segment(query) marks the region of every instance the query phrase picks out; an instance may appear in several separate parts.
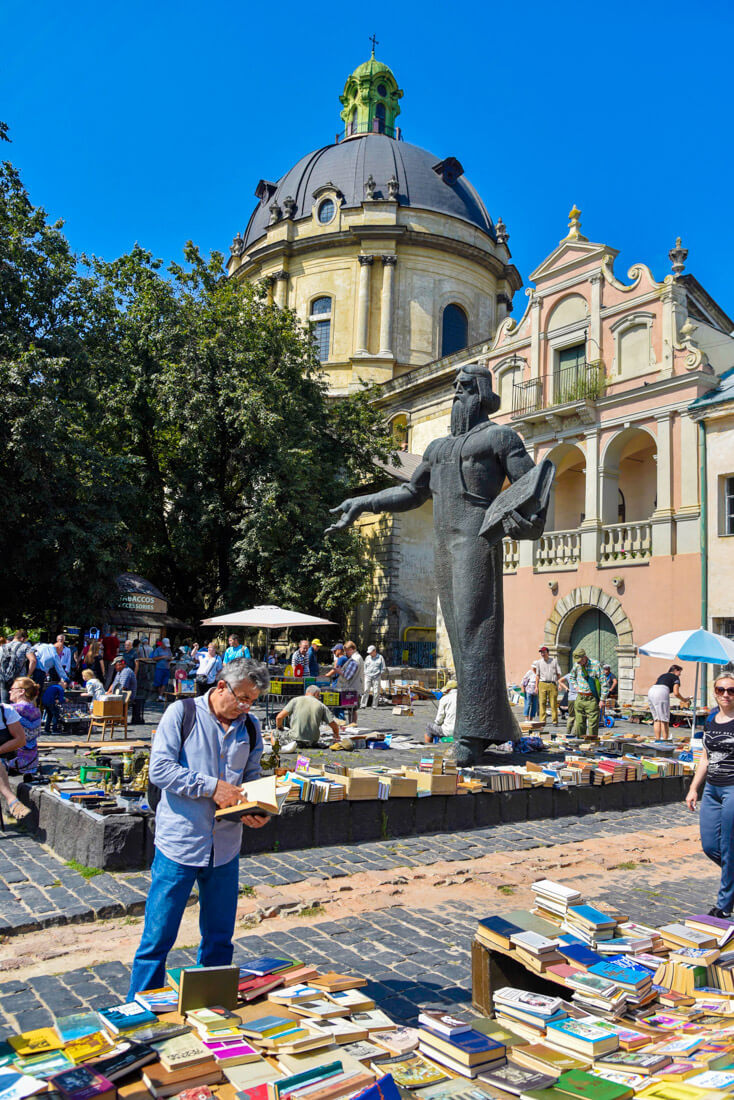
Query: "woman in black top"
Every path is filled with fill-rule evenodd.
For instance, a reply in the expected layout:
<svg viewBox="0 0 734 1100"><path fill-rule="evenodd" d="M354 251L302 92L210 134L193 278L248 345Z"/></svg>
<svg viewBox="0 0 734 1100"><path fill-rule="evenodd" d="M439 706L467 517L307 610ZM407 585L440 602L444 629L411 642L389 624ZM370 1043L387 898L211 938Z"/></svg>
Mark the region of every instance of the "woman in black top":
<svg viewBox="0 0 734 1100"><path fill-rule="evenodd" d="M690 699L685 699L680 693L680 674L683 668L678 665L672 665L667 672L659 676L655 684L649 689L647 699L653 719L655 740L669 740L670 703L671 695L675 695L686 706L690 705Z"/></svg>
<svg viewBox="0 0 734 1100"><path fill-rule="evenodd" d="M718 710L709 715L704 724L703 752L686 797L686 803L691 811L695 810L702 786L700 825L702 846L705 854L721 868L721 880L716 905L710 912L711 916L728 917L734 906L734 673L724 673L715 680L714 688Z"/></svg>

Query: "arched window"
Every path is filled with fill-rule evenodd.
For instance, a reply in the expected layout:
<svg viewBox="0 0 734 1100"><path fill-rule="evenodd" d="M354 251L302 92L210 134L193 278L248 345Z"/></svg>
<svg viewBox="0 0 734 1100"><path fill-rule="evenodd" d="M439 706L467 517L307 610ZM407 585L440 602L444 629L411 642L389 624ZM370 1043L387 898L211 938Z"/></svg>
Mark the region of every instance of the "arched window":
<svg viewBox="0 0 734 1100"><path fill-rule="evenodd" d="M314 324L314 340L319 361L324 362L328 360L330 351L330 344L332 312L332 299L326 295L315 299L311 304L309 319Z"/></svg>
<svg viewBox="0 0 734 1100"><path fill-rule="evenodd" d="M383 133L385 129L386 109L384 103L378 103L375 110L375 114L377 121L377 126L378 132Z"/></svg>
<svg viewBox="0 0 734 1100"><path fill-rule="evenodd" d="M442 327L441 356L449 355L468 346L468 322L467 315L461 307L455 304L450 304L443 310Z"/></svg>

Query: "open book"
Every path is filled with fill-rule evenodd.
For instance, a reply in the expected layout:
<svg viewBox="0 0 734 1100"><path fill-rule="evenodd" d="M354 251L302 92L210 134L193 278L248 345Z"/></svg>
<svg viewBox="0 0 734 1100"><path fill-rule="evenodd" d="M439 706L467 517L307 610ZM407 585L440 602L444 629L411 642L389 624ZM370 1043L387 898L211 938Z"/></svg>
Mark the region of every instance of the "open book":
<svg viewBox="0 0 734 1100"><path fill-rule="evenodd" d="M215 819L238 821L243 814L252 814L260 816L275 816L280 814L282 807L286 800L292 784L286 784L278 783L275 776L268 776L246 783L241 787L242 799L235 805L219 809L215 813Z"/></svg>

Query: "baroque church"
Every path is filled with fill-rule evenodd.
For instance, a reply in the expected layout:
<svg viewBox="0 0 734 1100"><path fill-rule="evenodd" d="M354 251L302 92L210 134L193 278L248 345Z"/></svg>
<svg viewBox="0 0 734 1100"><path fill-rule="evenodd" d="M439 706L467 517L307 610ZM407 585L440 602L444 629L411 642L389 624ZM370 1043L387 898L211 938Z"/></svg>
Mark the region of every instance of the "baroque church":
<svg viewBox="0 0 734 1100"><path fill-rule="evenodd" d="M725 493L734 494L734 461L712 480L706 478L705 409L716 408L721 433L721 401L712 401L734 363L734 323L684 266L688 253L678 240L668 255L673 271L658 282L644 263L631 268L627 284L614 275L615 248L586 239L575 206L560 245L532 271L523 316L509 317L522 280L511 259L505 225L492 219L455 155L437 155L404 141L399 123L403 93L389 67L372 56L348 77L341 98L342 130L333 142L306 155L277 181L260 179L248 228L232 242L229 275L266 284L271 301L312 322L318 352L332 395L346 395L364 380L380 385L378 401L401 447L400 465L376 471L375 486L409 480L429 442L448 433L453 379L461 363L480 362L491 370L502 403L495 420L518 430L535 462L549 456L558 471L544 536L536 544L504 540L507 679L518 682L544 642L565 666L578 644L609 662L619 678L621 700L644 694L659 672L654 662L637 654L637 646L656 635L701 621L724 632L734 628L734 607L704 607L703 591L712 587L701 545L734 534L734 503L729 521ZM362 643L378 642L391 663L432 663L452 667L435 592L431 501L411 513L361 517L358 526L376 569L372 598L347 626ZM724 520L706 531L706 491L715 493L708 507ZM648 597L656 586L677 596L657 607Z"/></svg>

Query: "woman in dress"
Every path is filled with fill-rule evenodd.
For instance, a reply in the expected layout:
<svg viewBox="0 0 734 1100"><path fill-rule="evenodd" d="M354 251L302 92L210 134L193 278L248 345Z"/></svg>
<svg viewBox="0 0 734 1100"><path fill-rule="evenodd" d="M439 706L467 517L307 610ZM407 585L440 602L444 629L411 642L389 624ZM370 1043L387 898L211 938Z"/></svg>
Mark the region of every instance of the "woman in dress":
<svg viewBox="0 0 734 1100"><path fill-rule="evenodd" d="M675 664L669 667L668 672L661 675L656 682L649 690L647 699L653 718L655 740L669 740L670 704L671 694L676 696L684 706L689 706L691 701L680 694L680 675L683 667Z"/></svg>
<svg viewBox="0 0 734 1100"><path fill-rule="evenodd" d="M17 677L10 687L10 702L18 714L25 733L25 745L17 748L14 754L6 756L4 761L9 773L20 775L34 775L38 769L38 756L37 737L40 730L42 719L41 712L35 704L39 693L39 686L29 677Z"/></svg>
<svg viewBox="0 0 734 1100"><path fill-rule="evenodd" d="M720 886L715 907L711 909L709 915L721 918L730 917L734 903L734 673L726 672L717 677L714 684L714 691L718 708L707 717L704 726L702 755L686 797L686 803L691 811L695 810L700 796L700 828L702 847L705 854L721 868Z"/></svg>

